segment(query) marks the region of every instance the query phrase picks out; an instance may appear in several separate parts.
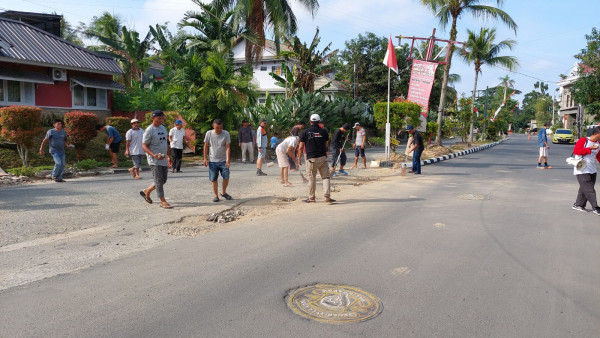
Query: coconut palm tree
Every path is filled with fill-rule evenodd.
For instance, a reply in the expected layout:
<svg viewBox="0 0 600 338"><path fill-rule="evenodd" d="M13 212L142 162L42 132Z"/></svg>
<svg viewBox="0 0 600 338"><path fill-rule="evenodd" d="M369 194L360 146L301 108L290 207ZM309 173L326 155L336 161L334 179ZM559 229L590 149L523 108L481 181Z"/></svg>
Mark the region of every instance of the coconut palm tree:
<svg viewBox="0 0 600 338"><path fill-rule="evenodd" d="M504 88L504 93L503 102L506 101L506 97L508 88L514 88L515 81L512 79L510 79L508 75L505 76L498 79L502 81L501 84Z"/></svg>
<svg viewBox="0 0 600 338"><path fill-rule="evenodd" d="M283 37L292 36L297 32L297 22L296 17L292 10L289 0L268 1L266 0L213 0L212 4L217 8L223 11L234 10L234 21L243 25L249 31L253 32L255 36L254 42L246 38L246 47L245 56L248 63L260 60L265 43L266 30L272 30L275 42L278 49ZM314 15L319 6L318 0L297 0L298 3L308 10Z"/></svg>
<svg viewBox="0 0 600 338"><path fill-rule="evenodd" d="M473 111L475 103L475 98L477 87L478 76L481 71L482 66L486 64L491 66L500 65L512 71L518 64L517 58L510 56L504 56L498 55L506 48L511 49L517 42L513 40L505 40L495 43L496 36L496 32L495 28L481 28L479 32L468 30L468 38L461 54L464 59L469 65L474 64L475 70L475 74L473 94L471 102ZM473 123L471 118L469 138L472 142Z"/></svg>
<svg viewBox="0 0 600 338"><path fill-rule="evenodd" d="M440 26L445 29L451 21L450 36L449 41L456 41L457 35L457 22L461 14L467 13L476 17L489 18L499 20L504 23L516 33L517 25L511 17L507 13L496 7L481 4L483 0L421 0L422 4L431 9L439 21ZM440 102L438 110L438 127L435 144L442 145L441 137L442 131L442 117L444 110L448 77L451 65L452 57L455 46L451 45L448 57L448 61L444 71L444 75L442 81L442 86ZM504 0L496 0L498 7L503 4Z"/></svg>

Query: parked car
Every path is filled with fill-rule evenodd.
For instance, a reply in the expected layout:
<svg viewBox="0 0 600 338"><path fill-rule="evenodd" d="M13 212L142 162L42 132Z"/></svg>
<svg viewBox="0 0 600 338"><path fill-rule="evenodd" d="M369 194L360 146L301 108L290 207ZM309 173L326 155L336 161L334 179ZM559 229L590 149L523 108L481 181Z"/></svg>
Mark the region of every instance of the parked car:
<svg viewBox="0 0 600 338"><path fill-rule="evenodd" d="M557 143L562 143L573 144L574 142L574 136L571 130L569 129L557 129L554 135L553 140L552 142L556 144Z"/></svg>

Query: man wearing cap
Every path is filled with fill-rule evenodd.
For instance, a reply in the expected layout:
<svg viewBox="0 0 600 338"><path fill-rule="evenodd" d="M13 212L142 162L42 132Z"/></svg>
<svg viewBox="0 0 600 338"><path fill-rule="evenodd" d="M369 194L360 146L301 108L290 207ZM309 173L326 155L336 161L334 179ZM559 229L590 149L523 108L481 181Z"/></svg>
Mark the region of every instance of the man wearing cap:
<svg viewBox="0 0 600 338"><path fill-rule="evenodd" d="M256 175L259 176L266 176L267 174L262 171L262 166L264 159L266 156L266 150L269 142L266 130L267 124L267 120L262 118L260 124L257 129L256 134L256 142L258 150L257 170Z"/></svg>
<svg viewBox="0 0 600 338"><path fill-rule="evenodd" d="M140 170L143 157L145 153L142 147L142 141L144 133L143 129L139 128L139 121L135 118L130 121L132 128L126 132L126 144L125 157L131 157L133 163L133 167L129 169L129 173L131 174L134 179L140 179Z"/></svg>
<svg viewBox="0 0 600 338"><path fill-rule="evenodd" d="M352 145L355 150L355 159L354 164L351 168L357 168L358 160L359 160L359 156L362 157L363 163L363 168L367 168L366 163L365 149L366 139L366 134L365 130L361 126L359 122L356 122L354 126L356 130L356 136L355 143Z"/></svg>
<svg viewBox="0 0 600 338"><path fill-rule="evenodd" d="M184 146L185 136L185 130L183 127L183 123L179 118L175 122L175 127L169 131L169 139L171 150L171 155L173 162L172 168L172 172L182 172L180 171Z"/></svg>
<svg viewBox="0 0 600 338"><path fill-rule="evenodd" d="M332 163L332 168L331 170L332 176L336 177L338 175L335 171L338 159L340 163L340 168L339 173L343 175L349 175L344 169L345 163L346 165L347 157L344 148L344 144L348 137L345 135L350 129L350 124L346 123L343 126L337 129L333 132L332 139L333 154Z"/></svg>
<svg viewBox="0 0 600 338"><path fill-rule="evenodd" d="M223 129L223 122L219 119L215 119L212 124L213 129L206 132L204 142L204 147L203 151L204 157L203 165L209 168L209 177L213 190L214 195L213 202L218 202L220 201L218 193L218 177L220 172L223 179L222 184L222 191L221 196L230 201L232 198L226 191L229 182L230 172L230 155L231 151L230 144L231 142L229 133Z"/></svg>
<svg viewBox="0 0 600 338"><path fill-rule="evenodd" d="M300 137L300 143L298 149L299 158L306 147L307 162L306 160L307 167L306 171L309 178L309 197L303 202L312 203L316 202L315 189L316 191L316 175L318 171L323 182L324 201L330 203L336 201L330 198L330 178L328 166L328 145L329 137L327 132L323 129L319 127L320 117L317 113L310 116L310 127L303 131Z"/></svg>
<svg viewBox="0 0 600 338"><path fill-rule="evenodd" d="M168 168L172 163L171 155L168 151L168 134L164 125L165 117L163 112L159 110L152 111L152 124L146 128L143 137L142 146L147 155L147 160L153 174L154 182L148 187L139 193L148 203L152 203L150 196L155 189L161 202L160 207L171 210L172 206L165 200L163 186L167 182Z"/></svg>
<svg viewBox="0 0 600 338"><path fill-rule="evenodd" d="M242 153L242 161L245 165L247 163L246 158L246 152L248 155L250 162L254 163L254 148L253 146L256 140L253 134L252 128L249 126L248 121L244 119L242 122L242 126L238 132L238 144L241 149Z"/></svg>
<svg viewBox="0 0 600 338"><path fill-rule="evenodd" d="M121 140L122 142L122 137L116 128L108 126L101 124L96 125L96 130L107 132L108 138L105 148L109 151L110 157L111 155L112 168L118 168L118 156Z"/></svg>
<svg viewBox="0 0 600 338"><path fill-rule="evenodd" d="M545 122L544 127L539 130L538 139L539 155L537 167L539 169L550 169L551 167L547 164L548 150L550 147L548 143L547 134L546 130L550 127L550 122ZM544 166L541 165L542 159L544 162Z"/></svg>
<svg viewBox="0 0 600 338"><path fill-rule="evenodd" d="M424 144L423 139L419 131L416 131L412 125L407 125L406 131L413 136L413 142L412 147L408 150L413 152L412 165L412 169L410 172L414 174L421 174L421 155L424 150Z"/></svg>

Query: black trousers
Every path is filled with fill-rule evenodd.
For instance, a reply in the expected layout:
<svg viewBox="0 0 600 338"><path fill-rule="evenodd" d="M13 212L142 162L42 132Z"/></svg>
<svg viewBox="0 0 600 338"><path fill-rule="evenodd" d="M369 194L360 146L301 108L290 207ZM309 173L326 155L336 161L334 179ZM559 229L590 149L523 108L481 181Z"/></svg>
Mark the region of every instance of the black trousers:
<svg viewBox="0 0 600 338"><path fill-rule="evenodd" d="M183 149L171 148L171 155L173 163L173 170L177 171L178 172L180 171L182 159Z"/></svg>
<svg viewBox="0 0 600 338"><path fill-rule="evenodd" d="M575 204L578 206L585 207L587 202L589 201L592 208L592 210L598 208L595 189L594 187L596 180L597 173L592 174L584 174L576 175L579 184L579 188Z"/></svg>
<svg viewBox="0 0 600 338"><path fill-rule="evenodd" d="M337 164L338 157L339 157L339 161L341 165L341 166L345 166L345 165L347 161L347 157L344 149L340 148L336 148L338 149L335 149L334 155L332 159L332 166L336 166ZM341 155L340 153L341 150Z"/></svg>

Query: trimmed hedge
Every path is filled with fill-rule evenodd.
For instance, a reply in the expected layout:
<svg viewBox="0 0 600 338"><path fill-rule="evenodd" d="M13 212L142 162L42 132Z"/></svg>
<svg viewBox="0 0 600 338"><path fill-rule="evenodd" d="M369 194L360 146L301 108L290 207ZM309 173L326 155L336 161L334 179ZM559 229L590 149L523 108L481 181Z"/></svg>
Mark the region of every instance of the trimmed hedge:
<svg viewBox="0 0 600 338"><path fill-rule="evenodd" d="M111 126L117 129L122 137L124 139L125 139L125 135L128 130L132 128L131 127L130 119L126 117L121 117L117 116L115 117L107 117L105 118L106 122L106 124Z"/></svg>
<svg viewBox="0 0 600 338"><path fill-rule="evenodd" d="M29 148L33 147L35 137L43 134L43 129L41 126L41 109L37 107L17 106L8 106L0 109L0 126L3 126L0 130L0 135L4 138L17 144L17 150L22 161L23 166L28 166L28 162Z"/></svg>
<svg viewBox="0 0 600 338"><path fill-rule="evenodd" d="M407 122L415 126L416 127L420 125L420 121L419 117L421 112L421 106L415 103L408 101L402 101L400 102L390 102L390 113L389 115L391 128L396 130L404 128ZM387 102L382 102L374 104L374 115L377 129L385 129L385 125L387 120Z"/></svg>

